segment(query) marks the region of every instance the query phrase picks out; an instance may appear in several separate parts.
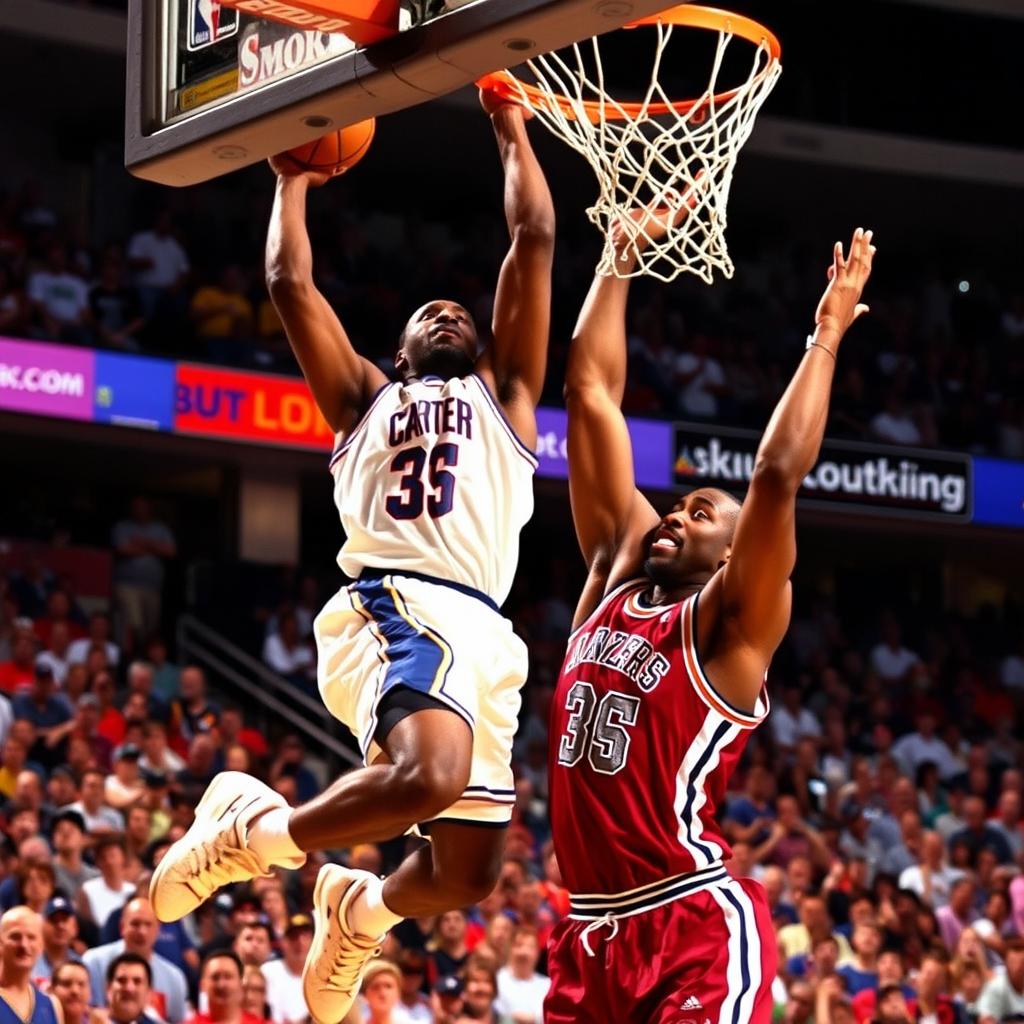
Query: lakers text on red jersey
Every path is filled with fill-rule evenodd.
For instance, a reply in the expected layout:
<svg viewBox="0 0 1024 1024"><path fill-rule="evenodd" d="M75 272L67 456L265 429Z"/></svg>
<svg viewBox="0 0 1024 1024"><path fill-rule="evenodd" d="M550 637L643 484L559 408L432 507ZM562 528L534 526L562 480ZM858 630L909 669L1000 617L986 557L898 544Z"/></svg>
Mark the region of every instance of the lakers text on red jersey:
<svg viewBox="0 0 1024 1024"><path fill-rule="evenodd" d="M730 706L712 687L702 669L695 643L699 595L673 605L651 606L645 599L649 581L633 581L616 588L571 636L557 687L552 711L550 781L552 829L559 865L577 914L586 914L588 896L602 913L609 908L602 895L619 894L617 913L629 914L662 902L687 894L687 885L715 881L731 851L716 822L716 812L751 730L767 716L769 702L763 689L753 715ZM660 883L678 878L678 883L666 888Z"/></svg>

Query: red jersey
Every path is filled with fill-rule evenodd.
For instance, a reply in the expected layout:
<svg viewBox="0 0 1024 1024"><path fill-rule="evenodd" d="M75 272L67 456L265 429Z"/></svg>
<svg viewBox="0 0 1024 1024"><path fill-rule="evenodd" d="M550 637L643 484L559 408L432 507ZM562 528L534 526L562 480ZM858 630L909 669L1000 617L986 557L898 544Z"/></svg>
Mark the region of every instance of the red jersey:
<svg viewBox="0 0 1024 1024"><path fill-rule="evenodd" d="M732 708L713 688L702 669L695 645L697 596L672 605L650 606L644 599L650 582L637 579L614 589L570 638L552 706L550 770L550 797L552 832L560 870L577 910L577 894L625 894L643 887L662 890L656 883L697 872L702 880L714 880L731 851L714 818L750 732L768 713L768 696L763 688L753 715ZM685 894L687 881L682 879L676 894Z"/></svg>

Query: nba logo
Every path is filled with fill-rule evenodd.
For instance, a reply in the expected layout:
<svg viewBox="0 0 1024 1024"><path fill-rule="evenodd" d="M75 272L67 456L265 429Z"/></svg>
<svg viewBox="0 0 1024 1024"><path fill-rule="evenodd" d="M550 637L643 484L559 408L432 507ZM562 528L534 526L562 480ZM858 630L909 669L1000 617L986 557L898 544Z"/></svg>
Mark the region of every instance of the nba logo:
<svg viewBox="0 0 1024 1024"><path fill-rule="evenodd" d="M224 6L219 0L188 0L188 30L187 47L189 51L196 51L212 45L235 34L238 30L238 10Z"/></svg>

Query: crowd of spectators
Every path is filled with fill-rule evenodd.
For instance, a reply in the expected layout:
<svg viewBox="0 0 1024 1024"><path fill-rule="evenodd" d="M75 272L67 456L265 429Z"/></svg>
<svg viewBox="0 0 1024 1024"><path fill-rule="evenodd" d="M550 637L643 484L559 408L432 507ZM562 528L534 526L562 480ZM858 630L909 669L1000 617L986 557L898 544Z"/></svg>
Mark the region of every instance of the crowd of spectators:
<svg viewBox="0 0 1024 1024"><path fill-rule="evenodd" d="M929 621L887 611L844 630L832 599L799 594L792 628L772 667L772 716L755 735L719 816L733 850L729 871L764 883L781 948L775 1014L788 1024L916 1021L993 1024L1024 1013L1024 746L1019 738L1024 704L1024 644L1016 610ZM225 892L180 924L160 926L146 897L149 874L170 843L182 834L209 779L222 767L257 773L295 804L317 793L324 783L321 762L297 734L263 734L240 708L214 696L199 665L176 666L159 637L125 652L104 610L85 617L58 581L13 574L0 582L0 795L4 836L0 910L24 902L44 916L44 949L34 974L82 1018L85 1004L117 1016L118 971L143 971L145 1003L153 1021L239 1024L241 1012L279 1024L305 1020L299 977L311 937L311 893L319 866L329 857L380 873L392 870L416 840L405 839L312 855L305 867ZM531 671L515 753L517 801L497 887L482 903L394 928L369 974L353 1020L540 1023L547 939L567 909L547 817L547 713L572 611L558 580L535 591L516 587L508 611L531 650ZM288 600L258 614L265 659L300 687L309 683L311 620L323 598L312 577L294 576Z"/></svg>
<svg viewBox="0 0 1024 1024"><path fill-rule="evenodd" d="M177 216L163 209L100 248L74 243L51 205L33 184L0 195L0 333L292 373L298 372L263 282L260 239L266 195L254 190L248 227L229 243L209 237L217 201L200 190L191 197L193 207ZM935 269L872 281L871 315L858 330L858 343L845 350L837 378L829 434L836 437L924 447L942 446L1024 459L1024 293L999 289L982 275L956 282ZM686 282L671 288L640 281L636 288L630 324L630 372L625 407L631 414L762 428L801 348L821 286L820 253L798 241L761 242L757 257L740 263L733 281L719 281L712 289ZM495 215L471 214L457 236L445 227L359 205L356 215L334 186L313 197L310 223L318 282L358 346L389 371L404 318L426 297L454 291L486 332L498 266L507 244L503 224ZM560 237L556 295L576 295L590 275L590 242ZM546 401L559 403L564 359L575 311L556 304Z"/></svg>

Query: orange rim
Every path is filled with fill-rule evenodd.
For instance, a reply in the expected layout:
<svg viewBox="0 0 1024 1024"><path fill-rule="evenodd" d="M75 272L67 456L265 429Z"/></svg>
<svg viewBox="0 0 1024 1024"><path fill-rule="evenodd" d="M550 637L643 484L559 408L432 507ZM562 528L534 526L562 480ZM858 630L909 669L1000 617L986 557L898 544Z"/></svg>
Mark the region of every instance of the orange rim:
<svg viewBox="0 0 1024 1024"><path fill-rule="evenodd" d="M768 73L781 58L781 47L777 38L772 32L751 18L719 9L683 4L629 23L622 27L626 30L661 24L705 29L735 35L759 47L764 43L768 47L769 61L755 78L759 79ZM714 103L719 106L734 98L742 87L715 94L713 99L684 100L674 104L660 103L617 103L613 105L593 100L581 101L590 122L598 123L602 120L634 120L643 115L658 116L672 113L685 115L698 106ZM530 107L550 107L550 95L537 87L521 81L509 71L502 70L483 77L476 84L511 102L521 102L524 94ZM572 120L577 116L577 106L567 98L556 93L554 97L562 112Z"/></svg>

